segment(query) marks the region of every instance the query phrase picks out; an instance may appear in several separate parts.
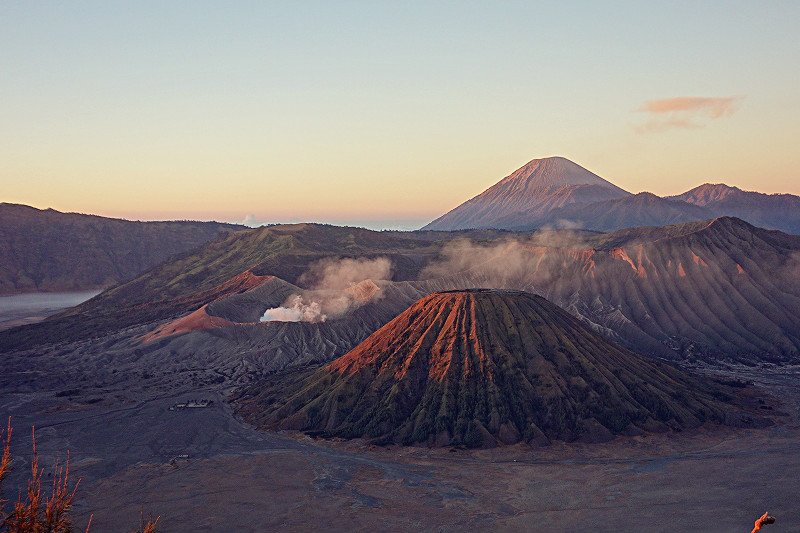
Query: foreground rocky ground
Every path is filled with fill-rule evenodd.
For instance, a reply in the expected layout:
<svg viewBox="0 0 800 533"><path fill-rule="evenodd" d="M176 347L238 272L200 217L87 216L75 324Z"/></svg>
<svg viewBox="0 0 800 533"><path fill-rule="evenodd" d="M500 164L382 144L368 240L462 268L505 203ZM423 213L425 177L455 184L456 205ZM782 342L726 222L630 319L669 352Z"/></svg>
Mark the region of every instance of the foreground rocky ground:
<svg viewBox="0 0 800 533"><path fill-rule="evenodd" d="M795 496L800 490L800 456L796 450L800 432L800 367L733 367L703 371L753 382L757 389L781 401L766 399L764 413L773 415L777 425L765 430L714 428L616 440L596 445L559 444L537 449L521 446L482 450L375 447L356 441L314 441L302 435L261 433L235 419L225 401L231 384L200 385L205 380L154 379L148 387L139 374L119 375L114 383L75 381L90 368L57 376L57 367L38 366L53 379L25 380L22 376L38 367L8 360L0 394L0 416L13 416L15 468L7 496L27 473L30 445L27 429L34 424L43 465L70 449L74 476L83 477L77 502L78 529L94 512L93 531L110 531L137 521L140 508L162 516L163 531L462 531L689 531L726 532L747 530L754 519L766 510L778 518L772 533L800 529L800 515ZM192 399L212 402L205 407L179 407ZM70 381L83 384L80 394L66 388Z"/></svg>

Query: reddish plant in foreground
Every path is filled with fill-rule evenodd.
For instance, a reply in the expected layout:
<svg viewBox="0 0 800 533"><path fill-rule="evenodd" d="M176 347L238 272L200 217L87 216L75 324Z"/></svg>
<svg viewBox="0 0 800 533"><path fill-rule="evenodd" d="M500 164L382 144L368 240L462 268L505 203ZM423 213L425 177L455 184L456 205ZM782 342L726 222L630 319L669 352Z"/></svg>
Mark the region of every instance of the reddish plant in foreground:
<svg viewBox="0 0 800 533"><path fill-rule="evenodd" d="M10 417L4 435L0 431L0 442L3 446L3 452L0 458L0 533L72 533L72 520L69 514L80 480L70 488L69 477L69 451L67 455L66 465L62 467L57 461L54 468L52 485L49 494L43 490L42 483L43 471L39 465L39 458L36 445L35 434L32 428L33 448L33 456L31 464L31 476L24 499L22 490L10 513L6 514L5 507L7 500L3 500L2 483L9 472L12 463L10 448L12 430ZM144 520L143 513L139 529L135 533L155 533L157 524L160 518ZM86 532L90 531L92 518L90 517Z"/></svg>
<svg viewBox="0 0 800 533"><path fill-rule="evenodd" d="M40 468L35 436L32 429L33 447L33 456L31 464L31 475L25 496L21 492L9 515L2 510L0 516L0 531L11 533L68 533L72 531L72 522L68 512L72 504L79 482L69 489L69 455L65 466L55 465L52 485L49 496L43 491L42 480L44 471ZM0 481L5 477L10 469L11 460L10 451L10 440L12 431L9 419L6 431L5 445L0 465Z"/></svg>

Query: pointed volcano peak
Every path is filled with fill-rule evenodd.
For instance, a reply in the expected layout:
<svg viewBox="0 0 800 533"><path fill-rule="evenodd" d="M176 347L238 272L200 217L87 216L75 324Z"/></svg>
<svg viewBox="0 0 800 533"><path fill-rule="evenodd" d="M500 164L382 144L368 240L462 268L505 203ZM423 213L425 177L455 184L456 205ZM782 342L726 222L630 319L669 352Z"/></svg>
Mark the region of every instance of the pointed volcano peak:
<svg viewBox="0 0 800 533"><path fill-rule="evenodd" d="M532 160L499 182L497 185L512 183L525 183L528 189L534 190L557 189L570 186L593 185L610 188L627 195L627 192L581 166L563 157L556 156Z"/></svg>
<svg viewBox="0 0 800 533"><path fill-rule="evenodd" d="M698 426L706 421L725 421L727 407L714 397L719 391L671 367L630 352L585 327L579 321L544 298L520 291L487 289L440 292L424 297L349 352L329 365L292 382L277 381L271 386L258 385L245 395L243 415L266 427L300 430L323 436L352 438L363 437L386 443L486 446L521 441L543 443L550 439L595 441L608 440L615 434Z"/></svg>
<svg viewBox="0 0 800 533"><path fill-rule="evenodd" d="M486 228L512 229L528 224L556 208L573 203L587 203L627 197L629 193L564 157L550 157L530 161L477 196L465 202L423 228L430 230L447 230Z"/></svg>

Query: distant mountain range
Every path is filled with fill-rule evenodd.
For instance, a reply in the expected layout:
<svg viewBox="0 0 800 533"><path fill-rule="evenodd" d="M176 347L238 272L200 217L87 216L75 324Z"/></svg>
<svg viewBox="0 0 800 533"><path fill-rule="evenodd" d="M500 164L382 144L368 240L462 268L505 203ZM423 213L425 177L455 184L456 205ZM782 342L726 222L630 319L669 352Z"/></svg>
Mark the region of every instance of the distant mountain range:
<svg viewBox="0 0 800 533"><path fill-rule="evenodd" d="M662 198L650 193L631 194L562 156L533 160L479 195L425 226L421 232L392 232L397 238L435 241L457 238L498 238L506 231L521 232L544 228L607 232L630 227L668 225L711 219L722 216L734 216L760 227L800 234L800 197L788 194L766 194L745 191L722 184L705 184L680 195ZM211 222L172 221L168 222L140 222L40 209L18 204L0 203L0 295L34 292L76 291L107 288L131 279L175 255L215 239L223 233L248 229L240 225Z"/></svg>
<svg viewBox="0 0 800 533"><path fill-rule="evenodd" d="M243 341L253 350L254 366L271 372L298 365L327 362L343 354L420 298L436 291L481 287L523 290L544 296L610 339L641 353L688 360L718 360L793 362L800 360L800 300L800 236L758 228L735 218L724 218L659 227L639 227L602 234L550 231L514 235L501 231L496 238L480 241L408 239L391 232L309 224L269 227L234 233L178 256L125 283L44 322L0 332L0 352L117 334L136 328L135 338L146 340L142 348L155 359L190 350L235 366ZM291 294L310 296L302 277L318 262L343 256L353 258L387 258L391 263L391 278L377 281L381 296L338 317L320 323L258 322L265 310L281 306Z"/></svg>
<svg viewBox="0 0 800 533"><path fill-rule="evenodd" d="M680 195L662 198L650 193L631 194L570 161L560 157L533 160L485 191L422 228L426 230L446 231L490 228L520 231L546 227L581 229L607 232L624 228L649 225L656 226L702 220L723 216L734 216L760 227L800 234L800 196L788 194L767 194L745 191L722 184L704 184Z"/></svg>
<svg viewBox="0 0 800 533"><path fill-rule="evenodd" d="M5 292L72 290L116 285L89 301L42 322L0 332L0 352L119 335L130 345L146 344L154 356L169 357L188 348L231 363L236 358L242 337L258 352L258 368L270 373L295 365L326 362L346 352L421 297L442 290L488 288L521 290L541 295L623 346L641 353L688 360L716 360L796 362L800 356L800 287L800 236L759 228L738 218L709 214L746 205L764 226L772 221L792 224L797 196L752 194L722 185L701 186L677 198L661 198L648 193L632 195L561 157L533 161L485 193L439 220L483 224L495 218L519 225L526 216L547 226L571 228L516 232L500 229L445 231L383 232L316 224L283 225L238 231L235 225L189 222L134 222L0 204L0 289ZM381 294L351 309L344 287L316 286L308 275L333 261L382 261L387 267L380 277L356 273L347 283L373 279L376 284L353 288ZM347 307L326 322L260 324L267 310L297 311L288 298L336 298Z"/></svg>
<svg viewBox="0 0 800 533"><path fill-rule="evenodd" d="M210 241L227 232L245 229L243 226L213 222L174 221L168 222L139 222L73 213L63 213L52 209L42 210L19 204L0 203L0 294L35 292L73 291L105 288L130 279L175 255Z"/></svg>
<svg viewBox="0 0 800 533"><path fill-rule="evenodd" d="M735 216L758 226L773 229L778 229L789 233L800 234L800 196L788 194L767 194L756 192L746 191L723 184L704 184L685 193L668 199L682 201L705 208L715 216Z"/></svg>

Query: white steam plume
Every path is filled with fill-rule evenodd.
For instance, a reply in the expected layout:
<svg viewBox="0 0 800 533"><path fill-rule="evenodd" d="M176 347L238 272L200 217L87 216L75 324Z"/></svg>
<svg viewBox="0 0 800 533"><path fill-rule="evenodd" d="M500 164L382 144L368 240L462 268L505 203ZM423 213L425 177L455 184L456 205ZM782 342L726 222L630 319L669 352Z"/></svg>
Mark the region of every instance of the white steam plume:
<svg viewBox="0 0 800 533"><path fill-rule="evenodd" d="M283 306L266 310L264 314L260 319L261 322L279 321L282 322L324 322L328 316L322 313L321 303L313 301L307 304L301 295L292 295L287 300Z"/></svg>
<svg viewBox="0 0 800 533"><path fill-rule="evenodd" d="M322 289L343 290L364 280L383 280L391 278L392 264L386 256L373 259L361 258L346 258L342 259L332 258L327 258L312 264L306 272L298 279L298 283L314 289Z"/></svg>
<svg viewBox="0 0 800 533"><path fill-rule="evenodd" d="M306 273L299 278L298 282L315 289L290 296L282 306L266 310L260 321L265 322L273 321L296 322L322 322L329 318L335 318L382 296L382 290L370 280L382 280L391 278L392 264L388 258L382 257L374 259L325 259L311 265Z"/></svg>

